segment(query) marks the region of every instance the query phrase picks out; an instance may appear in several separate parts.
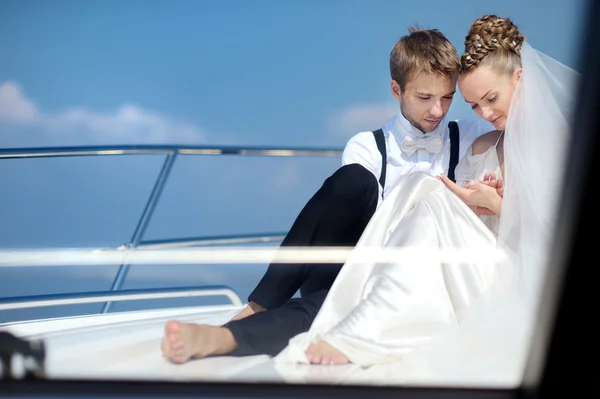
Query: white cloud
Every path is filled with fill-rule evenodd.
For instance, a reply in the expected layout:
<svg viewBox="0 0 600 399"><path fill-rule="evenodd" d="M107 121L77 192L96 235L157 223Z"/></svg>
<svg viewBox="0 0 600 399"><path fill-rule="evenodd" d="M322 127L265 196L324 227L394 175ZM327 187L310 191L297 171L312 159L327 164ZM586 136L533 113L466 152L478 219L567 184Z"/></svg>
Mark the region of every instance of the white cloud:
<svg viewBox="0 0 600 399"><path fill-rule="evenodd" d="M25 97L19 85L13 82L5 82L0 87L0 119L15 123L31 123L37 120L39 116L39 113L36 106L30 100Z"/></svg>
<svg viewBox="0 0 600 399"><path fill-rule="evenodd" d="M328 118L327 125L327 130L337 137L349 138L355 134L364 131L371 131L381 127L392 117L399 111L399 105L396 103L387 103L361 104L356 104L343 109L336 112Z"/></svg>
<svg viewBox="0 0 600 399"><path fill-rule="evenodd" d="M47 113L40 110L25 94L18 83L8 81L0 84L0 121L39 128L45 131L56 133L74 133L78 135L93 135L97 140L107 136L111 142L120 141L130 141L159 142L171 141L176 142L196 142L205 141L207 135L200 128L195 125L175 120L155 111L147 110L133 104L124 104L113 113L104 113L81 107L74 107L55 113Z"/></svg>

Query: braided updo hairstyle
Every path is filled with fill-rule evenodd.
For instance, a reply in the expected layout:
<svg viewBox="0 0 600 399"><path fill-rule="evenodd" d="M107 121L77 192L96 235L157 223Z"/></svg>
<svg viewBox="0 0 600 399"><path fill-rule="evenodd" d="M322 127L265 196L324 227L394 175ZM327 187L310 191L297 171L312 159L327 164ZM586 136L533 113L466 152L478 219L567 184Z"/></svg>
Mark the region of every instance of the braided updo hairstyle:
<svg viewBox="0 0 600 399"><path fill-rule="evenodd" d="M466 74L480 66L488 66L506 74L512 74L516 68L521 66L521 61L520 52L522 44L525 39L524 35L519 31L517 26L508 18L502 18L495 15L486 15L473 22L464 43L465 50L461 57L461 67L460 74Z"/></svg>

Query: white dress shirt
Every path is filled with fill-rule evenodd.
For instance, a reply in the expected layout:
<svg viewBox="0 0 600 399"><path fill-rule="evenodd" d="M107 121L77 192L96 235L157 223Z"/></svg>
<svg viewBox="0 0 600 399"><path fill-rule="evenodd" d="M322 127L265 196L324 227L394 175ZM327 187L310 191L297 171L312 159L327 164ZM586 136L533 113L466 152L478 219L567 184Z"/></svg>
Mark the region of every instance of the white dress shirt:
<svg viewBox="0 0 600 399"><path fill-rule="evenodd" d="M397 115L388 121L382 128L385 137L388 163L386 173L385 190L379 185L380 202L400 181L402 177L414 171L419 171L431 174L433 176L448 172L450 157L450 131L448 125L449 120L447 117L443 119L435 130L425 134L413 126L399 111ZM382 165L382 158L377 147L373 133L369 131L358 133L348 141L342 155L342 166L355 163L361 164L379 179ZM466 120L457 120L459 131L459 160L465 156L474 140L480 136L495 129L490 123L481 119L470 119ZM443 144L442 150L437 154L433 154L424 148L418 148L410 156L401 149L402 143L408 136L408 140L419 138L419 137L440 136Z"/></svg>

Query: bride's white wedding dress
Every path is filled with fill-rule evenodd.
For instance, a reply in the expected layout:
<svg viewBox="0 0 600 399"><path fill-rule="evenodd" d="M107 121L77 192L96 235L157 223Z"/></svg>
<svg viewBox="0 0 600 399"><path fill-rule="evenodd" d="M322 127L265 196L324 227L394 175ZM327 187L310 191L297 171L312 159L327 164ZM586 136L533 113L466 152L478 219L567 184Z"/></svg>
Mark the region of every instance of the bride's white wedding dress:
<svg viewBox="0 0 600 399"><path fill-rule="evenodd" d="M497 268L492 256L472 263L435 261L422 259L400 259L396 262L382 264L361 262L350 259L344 266L309 331L292 338L289 344L275 359L277 363L307 363L305 351L312 342L323 340L344 353L352 363L363 366L393 362L399 360L409 352L417 348L423 348L451 332L460 324L462 313L476 300L484 295L494 283ZM497 247L496 233L498 225L496 216L478 216L440 181L429 175L419 172L407 176L394 190L376 212L356 247L417 247L426 254L445 249L460 250L496 251ZM456 169L457 182L462 183L470 179L481 179L486 171L492 171L501 176L495 144L484 153L463 158Z"/></svg>

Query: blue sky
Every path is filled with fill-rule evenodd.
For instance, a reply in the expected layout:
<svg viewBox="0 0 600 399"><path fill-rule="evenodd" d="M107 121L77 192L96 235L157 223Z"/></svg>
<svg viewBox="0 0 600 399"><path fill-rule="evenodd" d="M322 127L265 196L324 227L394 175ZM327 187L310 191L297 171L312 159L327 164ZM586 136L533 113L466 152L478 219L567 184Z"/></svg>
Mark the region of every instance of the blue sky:
<svg viewBox="0 0 600 399"><path fill-rule="evenodd" d="M104 0L3 0L0 4L0 147L145 143L342 147L355 132L378 128L398 109L389 92L388 56L393 45L412 23L442 30L462 53L462 42L472 21L486 12L513 18L533 46L576 69L583 0L485 1L309 0L218 0ZM0 247L115 246L129 240L161 163L160 156L123 158L8 160L0 161ZM285 159L196 157L179 159L147 235L149 239L221 234L285 231L310 196L339 164L339 159ZM28 279L24 272L0 278L0 291L10 295L38 292L39 285L15 288L14 279ZM449 113L454 118L476 117L458 94ZM110 280L108 271L102 276L91 276L77 288L100 289ZM43 292L71 290L67 286Z"/></svg>
<svg viewBox="0 0 600 399"><path fill-rule="evenodd" d="M388 51L411 23L441 29L460 50L470 22L487 12L512 17L535 47L564 62L573 63L573 45L582 1L435 1L407 2L376 0L219 1L95 0L4 0L0 5L0 82L17 85L23 103L22 117L46 116L43 126L27 126L27 135L13 127L3 126L0 146L9 146L137 142L178 142L240 144L341 146L355 132L377 127L396 109L389 92ZM458 97L451 113L457 117L473 117ZM53 134L38 130L56 130Z"/></svg>

